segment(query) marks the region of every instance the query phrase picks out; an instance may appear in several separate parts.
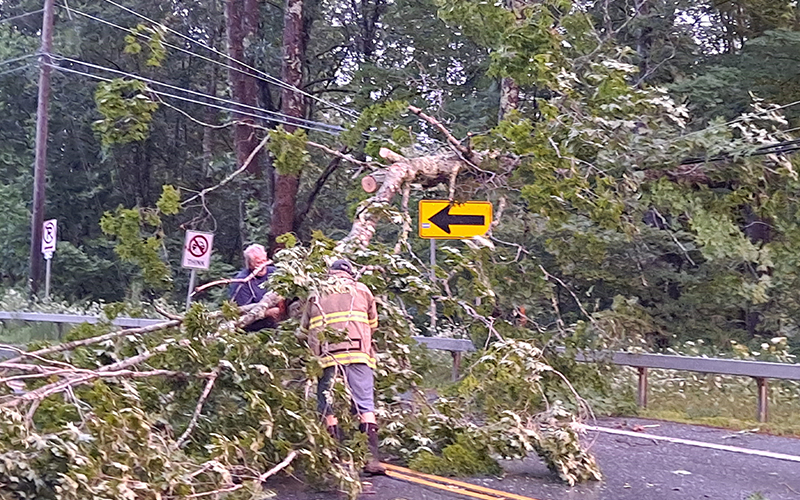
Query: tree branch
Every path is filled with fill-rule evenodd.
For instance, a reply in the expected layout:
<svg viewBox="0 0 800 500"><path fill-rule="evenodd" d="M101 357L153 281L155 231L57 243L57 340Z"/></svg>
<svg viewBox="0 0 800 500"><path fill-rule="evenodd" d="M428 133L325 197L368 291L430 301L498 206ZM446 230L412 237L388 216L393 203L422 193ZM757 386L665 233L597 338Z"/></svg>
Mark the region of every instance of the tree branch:
<svg viewBox="0 0 800 500"><path fill-rule="evenodd" d="M315 183L314 187L310 193L303 209L296 214L294 226L297 228L301 225L314 203L318 195L331 175L340 167L342 158L337 156L327 166ZM347 150L344 147L342 151Z"/></svg>
<svg viewBox="0 0 800 500"><path fill-rule="evenodd" d="M218 367L212 372L198 401L193 415L186 429L176 442L174 447L181 448L186 443L193 429L196 425L204 404L212 389L219 374L220 368Z"/></svg>
<svg viewBox="0 0 800 500"><path fill-rule="evenodd" d="M275 474L289 465L297 455L297 451L293 450L286 456L284 460L270 470L259 476L259 481L264 482L268 478Z"/></svg>

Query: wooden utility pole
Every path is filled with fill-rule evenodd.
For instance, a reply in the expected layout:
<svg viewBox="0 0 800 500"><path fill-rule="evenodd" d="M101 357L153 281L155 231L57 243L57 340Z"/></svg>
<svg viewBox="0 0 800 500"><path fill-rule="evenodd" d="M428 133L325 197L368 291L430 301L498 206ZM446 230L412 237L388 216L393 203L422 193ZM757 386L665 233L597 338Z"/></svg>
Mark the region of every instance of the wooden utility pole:
<svg viewBox="0 0 800 500"><path fill-rule="evenodd" d="M52 48L54 16L54 0L45 0L42 29L40 57L40 72L38 94L36 134L35 139L35 155L33 196L30 255L29 264L29 286L32 296L38 293L41 274L42 255L41 251L42 229L44 218L46 183L46 162L48 131L48 109L50 89L51 61L50 55Z"/></svg>

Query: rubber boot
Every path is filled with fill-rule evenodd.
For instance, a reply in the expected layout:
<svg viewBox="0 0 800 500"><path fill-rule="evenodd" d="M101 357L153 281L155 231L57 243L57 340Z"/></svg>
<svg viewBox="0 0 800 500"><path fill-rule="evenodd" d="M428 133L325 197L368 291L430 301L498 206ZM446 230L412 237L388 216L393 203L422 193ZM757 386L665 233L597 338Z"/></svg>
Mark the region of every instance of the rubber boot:
<svg viewBox="0 0 800 500"><path fill-rule="evenodd" d="M382 475L386 474L386 468L380 463L379 454L379 449L378 445L379 441L378 436L378 428L376 424L372 423L361 423L358 430L367 434L370 457L364 467L364 472L371 475Z"/></svg>

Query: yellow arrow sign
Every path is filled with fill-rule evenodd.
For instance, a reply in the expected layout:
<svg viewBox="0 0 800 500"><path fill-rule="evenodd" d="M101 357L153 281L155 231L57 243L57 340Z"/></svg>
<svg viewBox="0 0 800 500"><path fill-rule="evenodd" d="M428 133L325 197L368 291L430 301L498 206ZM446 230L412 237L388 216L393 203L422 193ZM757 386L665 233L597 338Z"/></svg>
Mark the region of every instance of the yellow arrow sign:
<svg viewBox="0 0 800 500"><path fill-rule="evenodd" d="M464 239L485 234L489 229L492 219L492 203L484 201L470 201L459 204L452 204L447 200L421 200L419 204L419 237L430 239Z"/></svg>

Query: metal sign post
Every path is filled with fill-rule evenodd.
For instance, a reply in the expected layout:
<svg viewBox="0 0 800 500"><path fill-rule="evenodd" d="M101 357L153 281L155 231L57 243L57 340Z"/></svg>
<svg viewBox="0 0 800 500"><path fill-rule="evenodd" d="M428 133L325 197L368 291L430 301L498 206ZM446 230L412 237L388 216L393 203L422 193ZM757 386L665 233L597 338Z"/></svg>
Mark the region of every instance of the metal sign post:
<svg viewBox="0 0 800 500"><path fill-rule="evenodd" d="M45 291L44 299L48 299L50 293L51 271L51 260L56 249L57 235L57 219L51 219L43 222L42 231L41 250L46 260Z"/></svg>
<svg viewBox="0 0 800 500"><path fill-rule="evenodd" d="M436 239L430 239L430 254L431 276L431 281L434 282L435 280L436 250ZM436 327L437 309L435 299L431 297L430 310L431 321L430 324L430 329L432 334L435 334Z"/></svg>
<svg viewBox="0 0 800 500"><path fill-rule="evenodd" d="M182 267L191 269L190 280L185 305L187 310L190 306L192 293L195 287L198 269L208 270L210 263L214 234L194 231L187 231L183 250Z"/></svg>
<svg viewBox="0 0 800 500"><path fill-rule="evenodd" d="M459 204L449 200L420 200L419 205L419 220L418 233L421 238L430 239L430 249L431 281L435 282L436 250L436 239L467 239L486 234L490 227L493 215L493 207L490 201L467 201ZM430 325L431 333L435 334L437 315L436 301L431 298L430 312L431 320Z"/></svg>

